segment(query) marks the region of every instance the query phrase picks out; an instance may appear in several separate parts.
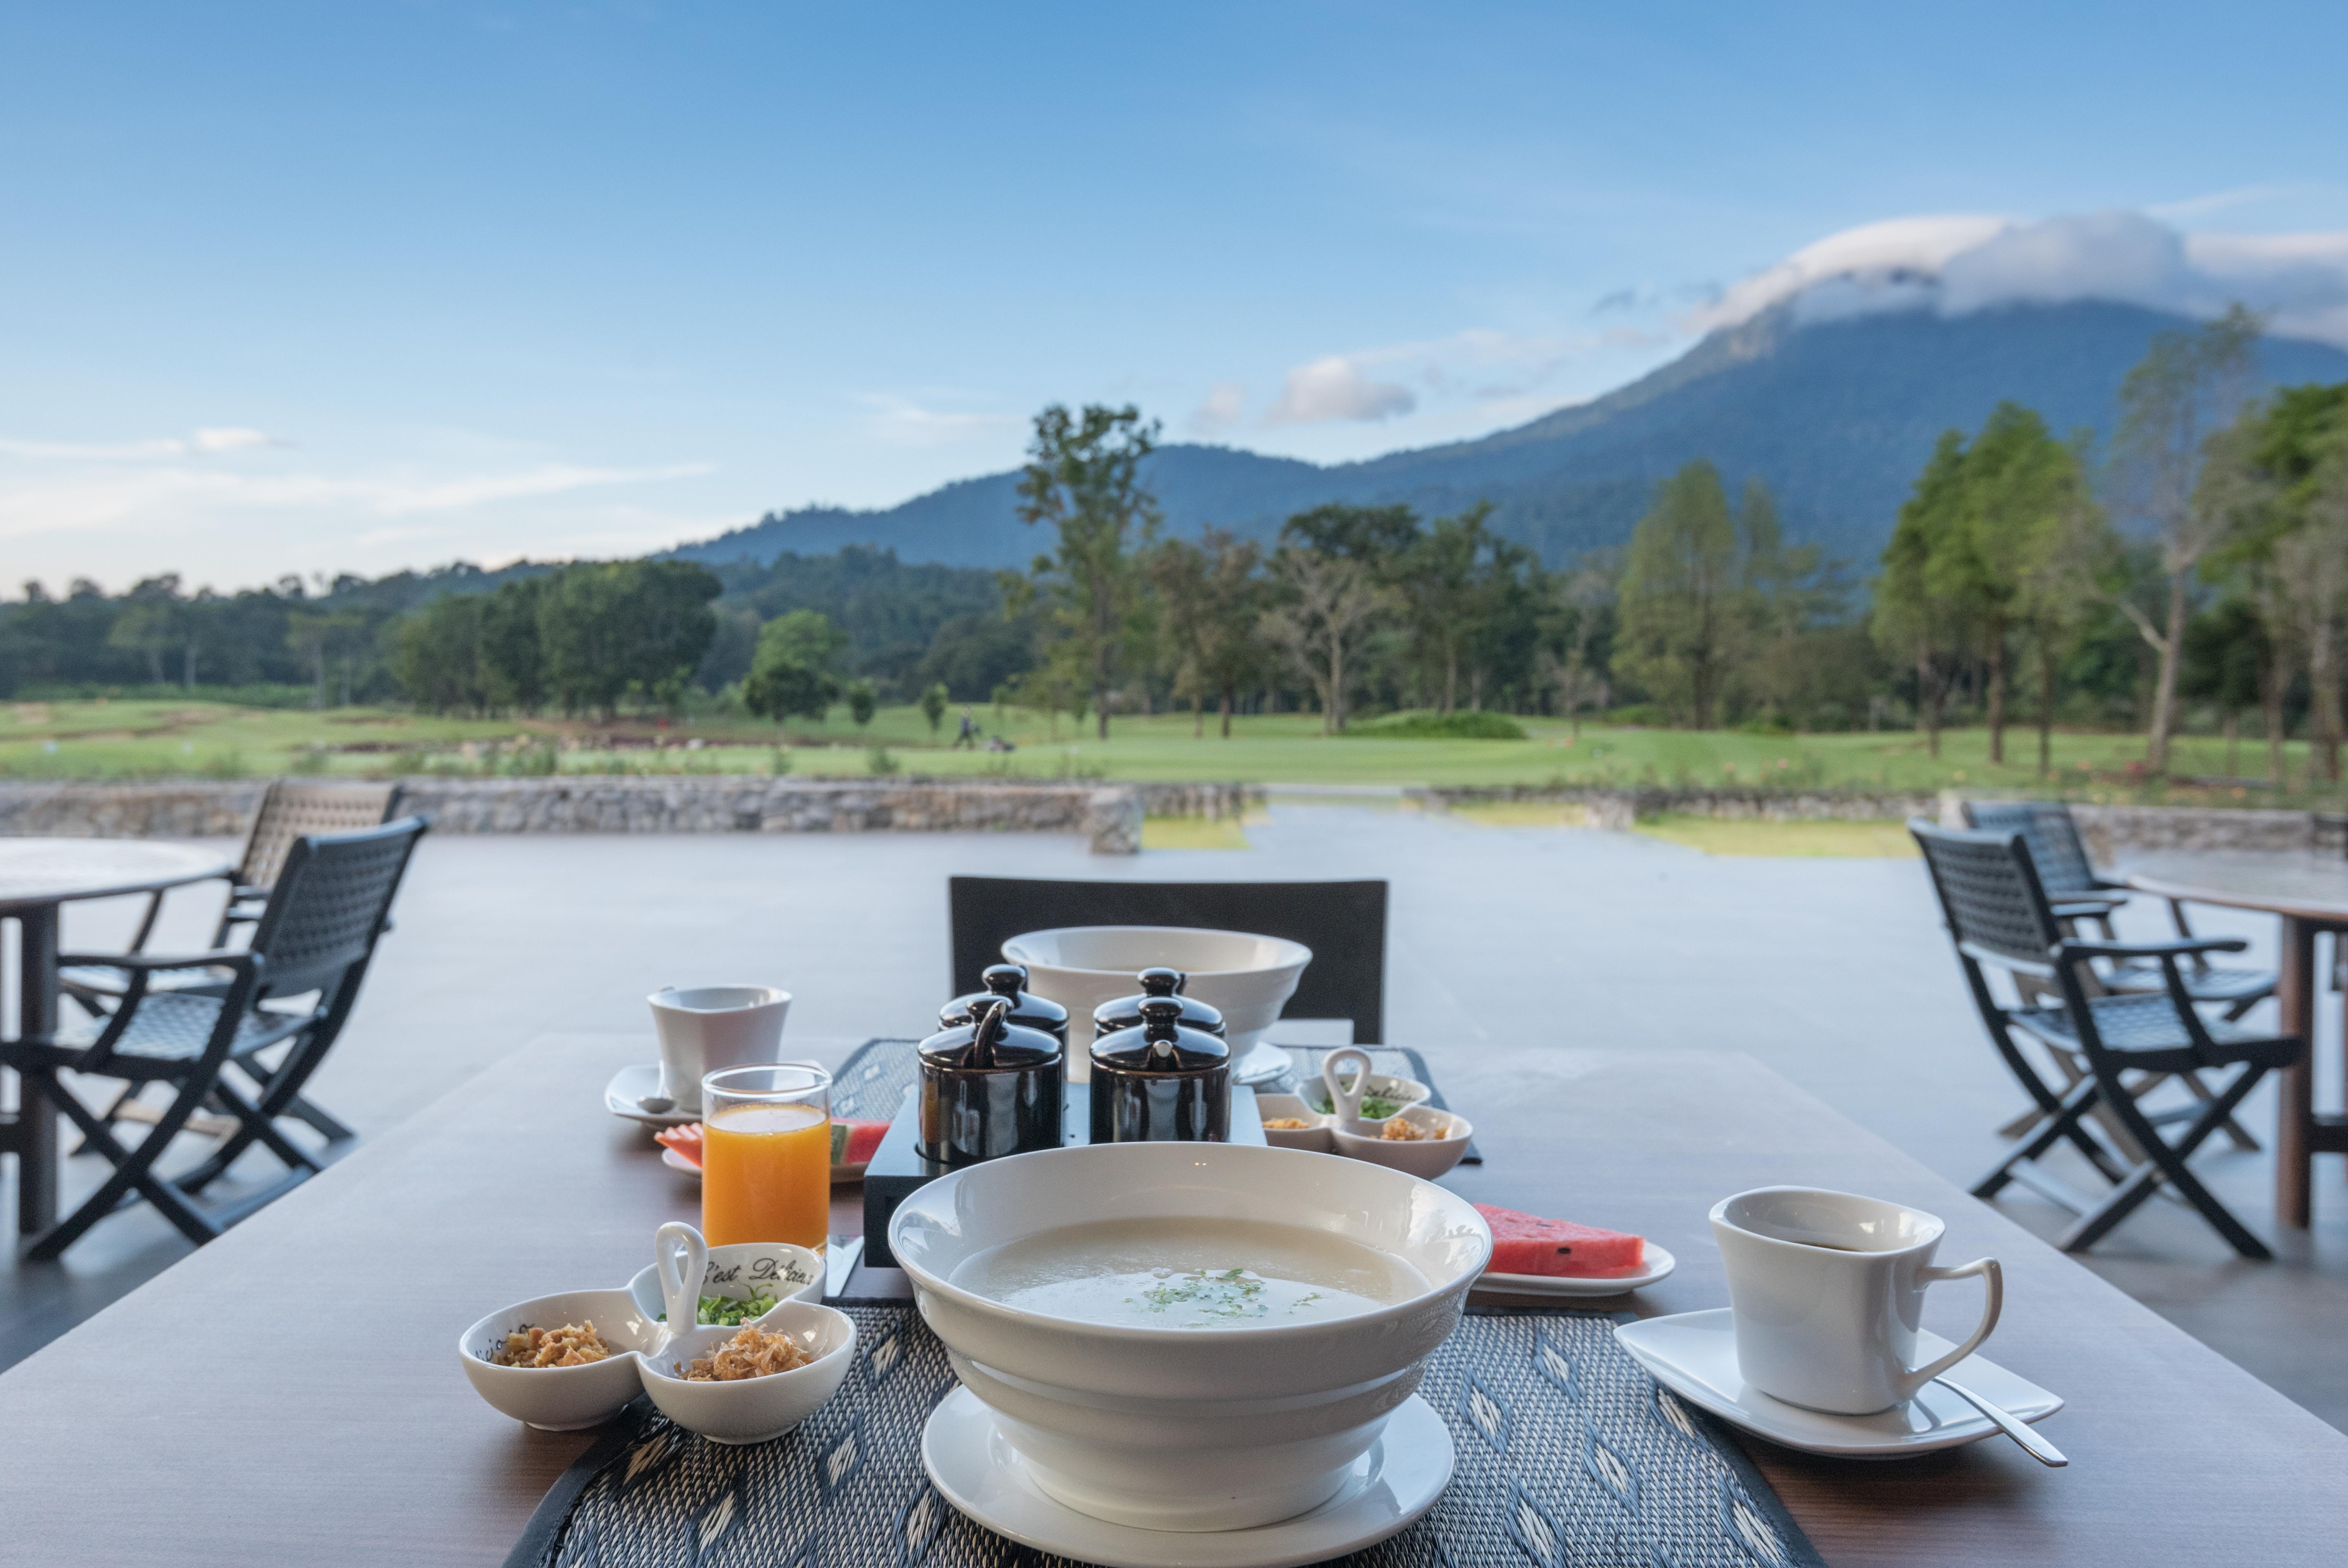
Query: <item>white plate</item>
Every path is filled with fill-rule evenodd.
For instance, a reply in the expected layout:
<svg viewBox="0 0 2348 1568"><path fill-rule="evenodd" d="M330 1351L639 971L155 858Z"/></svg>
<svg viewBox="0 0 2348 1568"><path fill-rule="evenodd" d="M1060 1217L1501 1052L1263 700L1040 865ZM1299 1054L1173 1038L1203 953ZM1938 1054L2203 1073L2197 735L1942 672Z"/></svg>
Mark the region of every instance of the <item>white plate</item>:
<svg viewBox="0 0 2348 1568"><path fill-rule="evenodd" d="M697 1182L703 1177L700 1165L686 1160L674 1149L664 1146L661 1158L664 1164L669 1168L688 1175Z"/></svg>
<svg viewBox="0 0 2348 1568"><path fill-rule="evenodd" d="M699 1112L673 1110L663 1113L645 1111L639 1102L643 1096L658 1094L661 1087L661 1068L657 1062L630 1066L621 1070L607 1085L604 1095L607 1109L615 1115L656 1128L687 1124L700 1120Z"/></svg>
<svg viewBox="0 0 2348 1568"><path fill-rule="evenodd" d="M1745 1384L1737 1365L1732 1311L1723 1308L1622 1324L1613 1330L1620 1344L1667 1389L1734 1425L1790 1448L1846 1459L1896 1460L1969 1443L2000 1430L1963 1399L1939 1384L1928 1384L1914 1400L1869 1416L1839 1416L1787 1404ZM1959 1380L2024 1421L2037 1421L2063 1408L2063 1399L1976 1354L1952 1369ZM1919 1332L1919 1354L1929 1359L1947 1353L1952 1343L1927 1330Z"/></svg>
<svg viewBox="0 0 2348 1568"><path fill-rule="evenodd" d="M1297 1518L1244 1530L1207 1532L1166 1532L1115 1524L1076 1512L1040 1491L995 1427L991 1413L966 1388L957 1387L936 1407L924 1428L923 1466L942 1497L987 1529L1037 1549L1107 1568L1290 1568L1344 1555L1395 1534L1426 1512L1439 1497L1453 1471L1454 1451L1447 1428L1423 1399L1415 1395L1395 1411L1378 1442L1360 1460L1337 1496Z"/></svg>
<svg viewBox="0 0 2348 1568"><path fill-rule="evenodd" d="M1519 1275L1488 1271L1479 1276L1473 1288L1516 1295L1568 1297L1604 1296L1619 1295L1660 1282L1676 1268L1673 1254L1649 1240L1643 1248L1643 1268L1635 1274L1600 1277L1575 1277Z"/></svg>

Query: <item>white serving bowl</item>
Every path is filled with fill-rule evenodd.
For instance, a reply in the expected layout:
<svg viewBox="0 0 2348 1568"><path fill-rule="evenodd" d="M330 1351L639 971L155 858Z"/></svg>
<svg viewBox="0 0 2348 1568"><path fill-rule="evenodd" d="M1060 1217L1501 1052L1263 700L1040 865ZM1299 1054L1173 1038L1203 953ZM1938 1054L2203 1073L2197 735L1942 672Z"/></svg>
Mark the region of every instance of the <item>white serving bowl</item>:
<svg viewBox="0 0 2348 1568"><path fill-rule="evenodd" d="M1373 1073L1365 1098L1381 1098L1395 1102L1406 1110L1430 1099L1432 1091L1429 1086L1417 1081L1394 1075ZM1325 1085L1320 1078L1308 1078L1300 1084L1300 1098L1311 1113L1327 1116L1334 1127L1342 1122L1332 1102L1331 1110L1323 1111L1318 1102L1328 1094ZM1374 1131L1383 1128L1384 1119L1362 1118L1362 1124Z"/></svg>
<svg viewBox="0 0 2348 1568"><path fill-rule="evenodd" d="M460 1335L458 1351L467 1377L482 1399L502 1413L546 1430L571 1430L597 1425L610 1419L643 1390L633 1352L657 1348L667 1336L663 1324L639 1307L627 1290L606 1289L561 1293L520 1302L483 1317ZM550 1328L592 1321L613 1354L603 1360L579 1367L528 1368L499 1367L488 1360L510 1332L530 1327Z"/></svg>
<svg viewBox="0 0 2348 1568"><path fill-rule="evenodd" d="M1185 1532L1243 1529L1303 1513L1327 1500L1418 1383L1426 1357L1449 1335L1490 1249L1489 1228L1464 1198L1382 1166L1270 1147L1169 1142L1068 1148L1006 1158L951 1173L906 1198L890 1223L890 1245L963 1382L984 1403L1036 1484L1068 1508L1120 1524ZM1429 1281L1424 1292L1370 1312L1333 1320L1204 1330L1107 1326L1032 1313L953 1286L948 1279L966 1259L1003 1243L1072 1225L1142 1218L1207 1218L1263 1222L1329 1232L1401 1257Z"/></svg>
<svg viewBox="0 0 2348 1568"><path fill-rule="evenodd" d="M786 1300L754 1324L767 1333L787 1333L799 1340L814 1358L791 1371L726 1382L689 1382L680 1375L685 1365L711 1352L739 1332L735 1327L716 1326L693 1328L674 1336L664 1347L634 1358L641 1372L641 1387L663 1413L677 1424L717 1442L740 1445L767 1441L792 1430L836 1394L852 1364L856 1333L853 1322L838 1310L805 1301Z"/></svg>
<svg viewBox="0 0 2348 1568"><path fill-rule="evenodd" d="M1062 927L1021 934L1002 944L1005 958L1028 967L1031 990L1069 1009L1070 1081L1085 1081L1094 1011L1102 1003L1138 992L1139 970L1161 965L1188 974L1185 994L1221 1011L1232 1061L1236 1064L1276 1020L1313 955L1308 948L1290 940L1234 931L1176 927L1096 926Z"/></svg>
<svg viewBox="0 0 2348 1568"><path fill-rule="evenodd" d="M1256 1100L1260 1115L1267 1123L1272 1120L1288 1118L1303 1119L1309 1125L1301 1129L1280 1129L1266 1125L1262 1132L1269 1146L1327 1153L1334 1149L1330 1117L1317 1111L1293 1094L1259 1093Z"/></svg>
<svg viewBox="0 0 2348 1568"><path fill-rule="evenodd" d="M1430 1181L1448 1172L1463 1158L1472 1136L1472 1127L1466 1120L1443 1110L1416 1105L1406 1107L1388 1121L1402 1120L1443 1134L1437 1138L1404 1141L1360 1134L1335 1124L1329 1129L1336 1153L1356 1160L1365 1161ZM1383 1130L1387 1122L1375 1123Z"/></svg>
<svg viewBox="0 0 2348 1568"><path fill-rule="evenodd" d="M821 1301L826 1278L824 1259L810 1249L791 1244L751 1243L708 1247L706 1274L699 1293L747 1301L761 1286L771 1286L783 1300ZM665 1308L656 1266L647 1266L633 1278L627 1289L633 1302L645 1315L658 1318ZM696 1325L669 1326L680 1329Z"/></svg>

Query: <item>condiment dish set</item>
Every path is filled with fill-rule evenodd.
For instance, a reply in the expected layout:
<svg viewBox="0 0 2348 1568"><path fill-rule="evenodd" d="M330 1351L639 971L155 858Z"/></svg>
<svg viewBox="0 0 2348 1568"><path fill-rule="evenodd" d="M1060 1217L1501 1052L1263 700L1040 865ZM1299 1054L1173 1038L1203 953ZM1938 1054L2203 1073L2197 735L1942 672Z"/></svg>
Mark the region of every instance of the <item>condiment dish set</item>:
<svg viewBox="0 0 2348 1568"><path fill-rule="evenodd" d="M791 1430L837 1393L852 1362L857 1333L851 1318L819 1303L825 1281L822 1261L808 1249L775 1243L707 1248L695 1227L672 1222L655 1235L655 1263L625 1289L576 1291L536 1297L500 1309L474 1323L458 1339L459 1358L469 1382L485 1401L502 1413L544 1430L572 1430L602 1424L642 1394L678 1425L721 1443L765 1442ZM793 1369L729 1381L687 1381L684 1365L709 1354L739 1332L737 1326L698 1326L698 1306L714 1265L724 1276L712 1293L745 1299L767 1280L789 1284L800 1273L812 1277L748 1326L798 1340L809 1359ZM590 1322L612 1353L602 1359L576 1366L509 1367L490 1360L510 1333Z"/></svg>

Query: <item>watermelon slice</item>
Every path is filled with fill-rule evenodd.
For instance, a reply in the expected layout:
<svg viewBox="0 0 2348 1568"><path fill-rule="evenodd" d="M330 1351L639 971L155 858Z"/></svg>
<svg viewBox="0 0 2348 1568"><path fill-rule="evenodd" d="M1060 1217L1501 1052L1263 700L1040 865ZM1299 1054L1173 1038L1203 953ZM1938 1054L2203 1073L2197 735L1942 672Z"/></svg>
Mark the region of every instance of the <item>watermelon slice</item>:
<svg viewBox="0 0 2348 1568"><path fill-rule="evenodd" d="M831 1123L831 1163L835 1167L868 1165L888 1130L888 1122L836 1119Z"/></svg>
<svg viewBox="0 0 2348 1568"><path fill-rule="evenodd" d="M1636 1273L1643 1265L1643 1239L1636 1235L1531 1215L1480 1203L1475 1206L1487 1220L1495 1238L1488 1271L1502 1274L1581 1277L1602 1277Z"/></svg>

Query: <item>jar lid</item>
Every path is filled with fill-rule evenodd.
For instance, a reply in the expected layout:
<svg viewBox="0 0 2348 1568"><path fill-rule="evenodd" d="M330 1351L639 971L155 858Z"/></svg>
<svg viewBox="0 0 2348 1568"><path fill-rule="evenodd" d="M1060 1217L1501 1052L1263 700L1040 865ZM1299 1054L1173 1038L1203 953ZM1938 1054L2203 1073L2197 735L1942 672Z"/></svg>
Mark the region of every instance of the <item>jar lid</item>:
<svg viewBox="0 0 2348 1568"><path fill-rule="evenodd" d="M1182 1003L1181 1027L1220 1037L1226 1034L1225 1021L1220 1010L1202 1001L1182 995L1188 978L1184 972L1171 968L1156 967L1140 971L1137 978L1141 993L1102 1003L1093 1014L1097 1036L1142 1026L1141 1003L1152 997L1171 997Z"/></svg>
<svg viewBox="0 0 2348 1568"><path fill-rule="evenodd" d="M1215 1036L1181 1026L1182 999L1170 996L1144 998L1139 1005L1143 1021L1138 1027L1117 1031L1097 1040L1089 1054L1097 1070L1145 1074L1196 1073L1229 1066L1230 1048Z"/></svg>
<svg viewBox="0 0 2348 1568"><path fill-rule="evenodd" d="M992 996L980 1005L977 1017L969 1022L948 1027L922 1041L918 1050L923 1066L965 1071L1011 1070L1047 1066L1061 1060L1064 1053L1059 1041L1050 1033L1009 1022L1009 1000Z"/></svg>
<svg viewBox="0 0 2348 1568"><path fill-rule="evenodd" d="M956 998L940 1009L940 1025L947 1029L973 1021L974 1013L980 1003L1000 997L1012 1003L1008 1020L1011 1024L1052 1034L1065 1040L1069 1016L1067 1009L1060 1004L1025 989L1030 976L1025 965L1002 963L988 967L981 975L984 989Z"/></svg>

